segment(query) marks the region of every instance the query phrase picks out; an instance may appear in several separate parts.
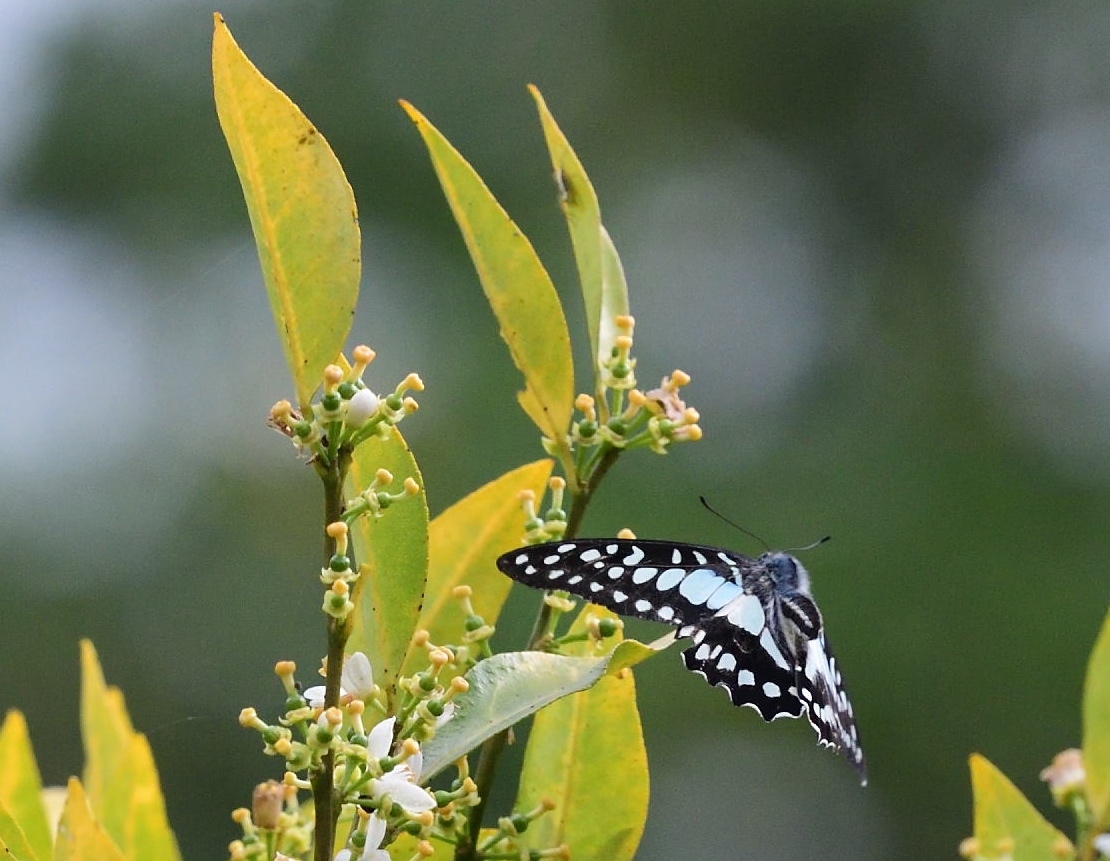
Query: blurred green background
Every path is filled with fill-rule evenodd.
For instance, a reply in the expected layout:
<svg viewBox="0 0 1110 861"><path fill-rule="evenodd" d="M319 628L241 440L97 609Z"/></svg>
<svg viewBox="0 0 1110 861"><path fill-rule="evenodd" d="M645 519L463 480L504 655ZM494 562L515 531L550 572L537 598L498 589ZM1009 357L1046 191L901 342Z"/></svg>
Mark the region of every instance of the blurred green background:
<svg viewBox="0 0 1110 861"><path fill-rule="evenodd" d="M686 400L702 412L705 441L660 458L638 452L611 474L584 528L761 549L699 508L699 493L775 546L799 546L830 532L832 543L805 555L856 707L872 778L865 790L801 721L766 725L682 669L676 650L637 672L652 770L652 809L639 858L948 859L971 827L966 755L985 752L1044 808L1049 802L1035 775L1058 749L1079 743L1079 699L1085 661L1110 597L1110 408L1110 8L1101 2L560 3L232 2L221 9L244 51L299 104L332 143L356 190L365 239L363 295L351 340L380 352L366 379L381 387L416 369L429 386L405 431L423 467L432 511L541 452L512 395L519 385L418 137L395 103L408 98L466 154L537 246L560 286L581 346L584 341L572 262L534 109L523 86L535 81L591 174L630 282L643 384L679 366L694 376ZM319 492L312 474L264 423L269 404L292 393L266 302L240 190L213 111L208 57L212 7L193 0L5 2L1 52L0 373L7 405L0 432L0 707L26 710L46 778L55 784L79 769L76 638L90 636L159 759L171 816L188 859L220 858L236 831L227 816L276 765L234 720L246 703L272 714L282 701L272 662L293 657L308 674L323 649L317 576ZM514 595L501 642L522 640L535 596Z"/></svg>

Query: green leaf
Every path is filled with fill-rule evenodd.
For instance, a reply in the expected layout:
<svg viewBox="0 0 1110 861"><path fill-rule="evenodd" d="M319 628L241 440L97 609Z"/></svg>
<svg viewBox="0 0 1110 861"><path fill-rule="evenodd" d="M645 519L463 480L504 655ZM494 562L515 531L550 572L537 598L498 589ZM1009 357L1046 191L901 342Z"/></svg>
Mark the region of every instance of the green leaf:
<svg viewBox="0 0 1110 861"><path fill-rule="evenodd" d="M472 167L429 121L406 101L401 103L423 137L442 187L463 236L483 288L500 325L500 333L525 381L525 390L518 395L522 408L545 436L563 448L572 412L574 393L573 371L566 320L554 286L528 239L506 213Z"/></svg>
<svg viewBox="0 0 1110 861"><path fill-rule="evenodd" d="M52 844L49 825L42 800L42 787L41 778L34 755L25 718L21 712L13 709L8 712L0 730L0 785L0 807L16 823L26 842L26 848L15 848L9 828L0 828L0 841L8 845L12 852L21 857L50 858Z"/></svg>
<svg viewBox="0 0 1110 861"><path fill-rule="evenodd" d="M120 690L106 685L94 648L88 640L81 642L82 681L81 692L81 724L86 756L85 782L88 786L88 799L96 818L122 852L130 859L156 858L160 861L171 861L180 857L175 838L170 828L154 762L146 738L132 729ZM77 784L83 799L85 791Z"/></svg>
<svg viewBox="0 0 1110 861"><path fill-rule="evenodd" d="M429 526L429 569L425 601L416 627L428 630L433 643L459 642L465 620L459 601L452 594L454 588L465 584L472 588L471 603L476 613L484 618L487 624L494 625L513 582L496 570L494 559L522 543L523 519L519 495L522 490L531 490L542 497L553 463L547 458L515 469L476 490L436 517ZM427 663L425 649L410 650L404 675L414 671Z"/></svg>
<svg viewBox="0 0 1110 861"><path fill-rule="evenodd" d="M1104 621L1089 660L1085 683L1083 707L1083 757L1087 775L1087 792L1096 824L1103 827L1110 823L1110 613Z"/></svg>
<svg viewBox="0 0 1110 861"><path fill-rule="evenodd" d="M662 645L646 645L629 639L619 643L612 653L598 657L576 657L537 652L515 652L498 654L480 662L466 674L470 689L455 699L455 714L422 748L423 756L422 779L429 779L487 739L558 699L594 685L608 673L617 673L655 654L674 639L670 638Z"/></svg>
<svg viewBox="0 0 1110 861"><path fill-rule="evenodd" d="M384 468L391 472L398 487L409 477L415 479L421 491L415 496L392 504L381 518L361 517L353 525L351 536L361 573L353 599L355 606L353 628L346 652L363 651L371 661L375 680L390 696L416 627L424 594L428 563L428 512L422 478L415 460L399 431L395 427L387 440L372 438L360 444L355 450L345 490L350 499L369 486L377 470Z"/></svg>
<svg viewBox="0 0 1110 861"><path fill-rule="evenodd" d="M75 778L71 778L68 785L66 801L59 824L53 855L54 861L128 861L127 857L114 842L94 816L87 796L80 782ZM132 861L144 861L157 858L161 861L158 855L134 856Z"/></svg>
<svg viewBox="0 0 1110 861"><path fill-rule="evenodd" d="M619 334L614 322L616 315L629 315L629 302L626 282L619 257L610 237L602 224L598 199L584 168L548 109L542 95L534 85L529 85L529 90L536 102L559 191L559 203L567 222L574 251L585 308L595 375L601 362L611 356L614 338ZM603 410L605 406L602 400L599 405Z"/></svg>
<svg viewBox="0 0 1110 861"><path fill-rule="evenodd" d="M647 756L635 695L635 683L630 669L600 679L595 686L549 705L536 715L528 740L515 811L528 811L550 798L556 807L532 823L525 835L528 845L536 850L566 843L573 857L626 861L634 856L646 823L649 789ZM571 629L571 633L584 631L587 615L617 618L608 611L587 604Z"/></svg>
<svg viewBox="0 0 1110 861"><path fill-rule="evenodd" d="M1074 856L1074 849L1067 837L1052 826L1005 776L983 756L974 753L970 758L971 777L974 800L974 835L980 846L976 857L986 859L1011 859L1015 861L1066 861Z"/></svg>
<svg viewBox="0 0 1110 861"><path fill-rule="evenodd" d="M361 265L360 236L354 195L337 160L324 138L290 99L263 76L238 47L220 15L216 13L212 58L216 109L243 189L271 306L302 410L307 410L324 368L343 348L357 300Z"/></svg>

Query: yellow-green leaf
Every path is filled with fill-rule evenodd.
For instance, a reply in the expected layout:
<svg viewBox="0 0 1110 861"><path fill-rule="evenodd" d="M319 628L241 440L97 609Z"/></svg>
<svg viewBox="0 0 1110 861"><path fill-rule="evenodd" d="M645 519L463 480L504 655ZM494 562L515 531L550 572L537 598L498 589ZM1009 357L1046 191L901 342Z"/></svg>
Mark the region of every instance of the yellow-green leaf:
<svg viewBox="0 0 1110 861"><path fill-rule="evenodd" d="M88 640L81 642L82 681L81 700L81 724L86 754L85 782L88 786L88 799L96 818L121 852L130 859L156 858L160 861L173 861L180 857L175 838L170 827L155 765L146 738L132 729L121 692L117 688L107 686L93 646Z"/></svg>
<svg viewBox="0 0 1110 861"><path fill-rule="evenodd" d="M116 839L125 831L125 805L121 801L127 796L123 778L123 769L134 733L120 690L106 684L95 649L89 640L81 640L81 707L80 722L86 757L84 775L89 800L96 817Z"/></svg>
<svg viewBox="0 0 1110 861"><path fill-rule="evenodd" d="M66 801L62 814L54 847L53 861L147 861L140 858L128 859L111 838L94 816L89 801L80 782L75 778L70 778Z"/></svg>
<svg viewBox="0 0 1110 861"><path fill-rule="evenodd" d="M989 760L978 754L970 756L970 764L974 805L974 835L979 845L977 856L986 859L1010 859L1014 861L1066 861L1074 856L1074 850L1068 838L1052 826L1023 795Z"/></svg>
<svg viewBox="0 0 1110 861"><path fill-rule="evenodd" d="M7 713L0 731L0 785L0 806L17 824L30 850L36 858L49 859L51 852L51 834L43 803L41 778L34 755L25 718L21 712L13 709ZM17 852L6 829L0 832L0 839L18 856L29 854L22 848Z"/></svg>
<svg viewBox="0 0 1110 861"><path fill-rule="evenodd" d="M32 846L19 822L4 806L0 803L0 856L6 861L39 861L40 858L49 860L52 849L48 841L45 855L39 855Z"/></svg>
<svg viewBox="0 0 1110 861"><path fill-rule="evenodd" d="M131 737L126 763L128 793L124 800L126 813L126 830L119 843L129 859L157 859L167 861L181 857L170 825L153 756L145 736L137 733Z"/></svg>
<svg viewBox="0 0 1110 861"><path fill-rule="evenodd" d="M360 517L351 531L356 558L360 565L361 575L355 590L354 626L347 647L348 652L363 651L371 661L375 681L389 694L400 670L418 620L426 582L428 559L428 511L421 476L415 460L399 431L395 427L387 440L375 438L365 441L356 448L347 481L346 494L350 499L369 486L377 470L384 468L394 475L393 491L409 477L415 479L421 490L417 495L392 504L380 519Z"/></svg>
<svg viewBox="0 0 1110 861"><path fill-rule="evenodd" d="M1083 754L1087 777L1087 791L1095 822L1104 827L1110 822L1110 613L1104 621L1089 660L1085 684L1083 707Z"/></svg>
<svg viewBox="0 0 1110 861"><path fill-rule="evenodd" d="M455 586L468 585L473 591L471 601L475 612L491 625L495 624L513 582L496 569L494 561L498 555L520 545L523 532L523 517L519 495L522 490L530 490L541 497L552 469L552 460L544 459L518 468L479 488L436 517L429 526L429 570L424 604L416 627L430 631L432 643L459 642L465 620L460 603L453 595ZM414 671L427 662L426 653L422 649L411 652L406 663L406 672Z"/></svg>
<svg viewBox="0 0 1110 861"><path fill-rule="evenodd" d="M360 235L353 193L336 157L322 135L287 96L265 78L238 47L220 15L216 13L212 59L217 114L243 188L271 306L302 410L307 408L325 367L343 347L357 300L361 264Z"/></svg>
<svg viewBox="0 0 1110 861"><path fill-rule="evenodd" d="M468 249L483 288L500 325L500 332L525 380L525 390L518 395L523 409L545 436L563 447L572 411L574 393L573 372L567 324L555 288L529 240L514 223L467 161L422 114L406 102L401 103L425 141L438 177Z"/></svg>
<svg viewBox="0 0 1110 861"><path fill-rule="evenodd" d="M529 90L536 102L558 187L560 206L567 221L584 300L595 375L600 362L610 357L615 337L619 334L614 321L616 316L630 314L627 286L620 260L612 241L602 224L597 195L581 163L548 108L538 89L530 84ZM605 404L602 398L598 404L604 409Z"/></svg>
<svg viewBox="0 0 1110 861"><path fill-rule="evenodd" d="M536 715L529 737L515 810L533 810L544 798L554 801L555 809L536 820L525 834L529 846L538 849L566 843L573 858L593 858L620 861L633 858L646 822L649 788L647 758L635 696L635 686L631 671L627 668L617 674L604 676L595 686L549 705ZM615 618L608 611L587 604L570 631L583 631L587 614Z"/></svg>

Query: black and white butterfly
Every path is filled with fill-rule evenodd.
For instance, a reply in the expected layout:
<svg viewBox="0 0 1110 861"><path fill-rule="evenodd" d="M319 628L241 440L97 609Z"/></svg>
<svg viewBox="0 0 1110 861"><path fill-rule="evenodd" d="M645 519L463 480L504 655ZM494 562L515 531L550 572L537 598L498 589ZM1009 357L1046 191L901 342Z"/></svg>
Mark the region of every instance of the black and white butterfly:
<svg viewBox="0 0 1110 861"><path fill-rule="evenodd" d="M678 628L676 636L694 641L682 654L685 666L715 686L724 687L735 705L755 708L765 720L806 715L820 743L842 753L866 784L865 763L853 712L837 663L825 635L821 615L811 596L808 572L795 557L783 552L767 552L755 559L728 550L683 543L632 539L583 539L559 541L520 548L499 557L497 567L511 578L532 587L570 592L624 615L669 623Z"/></svg>

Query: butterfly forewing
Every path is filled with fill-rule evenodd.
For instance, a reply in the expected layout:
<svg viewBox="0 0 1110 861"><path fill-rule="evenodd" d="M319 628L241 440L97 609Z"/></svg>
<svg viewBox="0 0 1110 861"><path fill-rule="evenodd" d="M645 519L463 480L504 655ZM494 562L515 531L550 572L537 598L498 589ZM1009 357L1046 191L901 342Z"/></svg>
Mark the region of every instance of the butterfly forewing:
<svg viewBox="0 0 1110 861"><path fill-rule="evenodd" d="M537 588L563 590L604 606L620 614L678 625L695 622L742 595L742 569L753 562L747 557L707 546L667 542L612 539L555 542L525 547L502 556L497 562L500 570L515 580Z"/></svg>
<svg viewBox="0 0 1110 861"><path fill-rule="evenodd" d="M587 539L561 541L521 548L499 557L497 565L504 574L531 587L569 592L624 615L669 623L678 627L677 637L694 641L682 654L685 665L712 685L724 688L734 704L753 707L767 721L806 714L821 743L843 753L866 783L864 759L852 710L838 667L825 638L821 616L808 591L808 575L794 556L770 552L756 559L718 548L673 542L620 539Z"/></svg>

